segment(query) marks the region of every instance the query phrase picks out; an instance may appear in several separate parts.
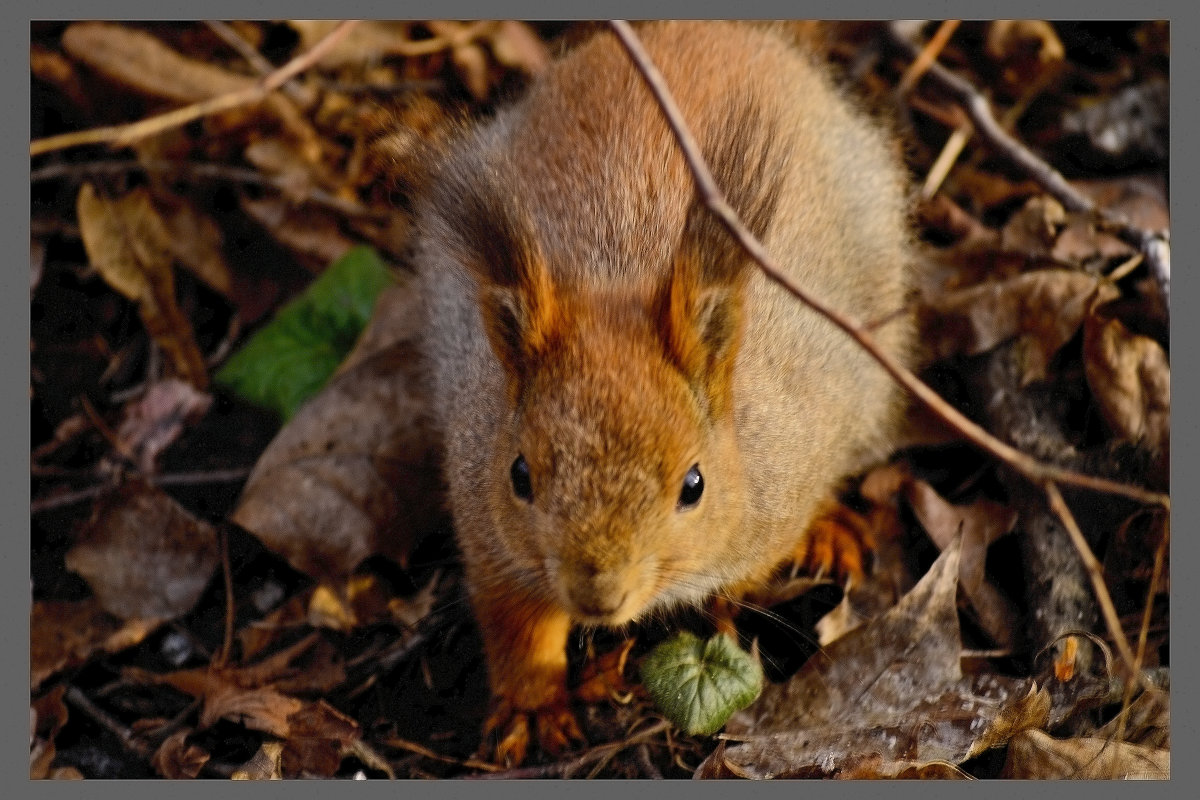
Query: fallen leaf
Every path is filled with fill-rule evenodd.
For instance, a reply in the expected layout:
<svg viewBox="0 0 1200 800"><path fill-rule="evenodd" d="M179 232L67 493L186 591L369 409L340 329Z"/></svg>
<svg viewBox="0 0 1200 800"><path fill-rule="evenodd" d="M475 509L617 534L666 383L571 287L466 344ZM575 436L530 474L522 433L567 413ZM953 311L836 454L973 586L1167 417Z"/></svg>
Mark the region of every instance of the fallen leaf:
<svg viewBox="0 0 1200 800"><path fill-rule="evenodd" d="M377 302L375 316L355 349L326 388L299 410L263 453L247 482L232 518L299 570L334 583L350 573L364 559L379 552L403 564L412 545L427 532L444 528L438 445L428 419L428 409L419 378L415 345L418 300L406 283L387 289Z"/></svg>
<svg viewBox="0 0 1200 800"><path fill-rule="evenodd" d="M936 323L929 327L930 344L939 359L958 354L978 355L1018 335L1026 342L1022 386L1044 376L1046 367L1054 355L1077 331L1092 303L1102 303L1119 295L1116 287L1090 274L1070 270L1044 269L1023 274L1003 281L989 282L927 299L937 317Z"/></svg>
<svg viewBox="0 0 1200 800"><path fill-rule="evenodd" d="M248 728L261 731L280 738L286 738L289 734L289 718L304 706L303 701L268 688L242 689L227 683L219 683L205 694L199 721L199 728L209 728L222 718L241 724Z"/></svg>
<svg viewBox="0 0 1200 800"><path fill-rule="evenodd" d="M69 55L114 80L118 81L140 93L180 103L189 103L253 86L256 79L247 75L239 75L208 63L187 58L173 50L151 34L123 25L105 22L79 22L71 25L62 33L62 46Z"/></svg>
<svg viewBox="0 0 1200 800"><path fill-rule="evenodd" d="M1066 212L1058 201L1047 195L1037 195L1027 200L1024 206L1011 216L1000 233L1000 245L1007 250L1025 254L1031 257L1044 257L1049 255L1052 250L1059 231L1066 224Z"/></svg>
<svg viewBox="0 0 1200 800"><path fill-rule="evenodd" d="M207 368L195 341L191 326L176 304L172 266L174 258L169 231L153 204L146 188L140 187L115 200L101 198L90 183L85 183L78 193L76 208L81 233L90 263L110 286L136 304L146 329L163 350L174 373L200 390L207 386Z"/></svg>
<svg viewBox="0 0 1200 800"><path fill-rule="evenodd" d="M161 215L168 233L171 251L179 263L216 292L226 297L232 294L232 275L222 249L223 234L217 223L201 211L191 201L159 192L155 197L155 205Z"/></svg>
<svg viewBox="0 0 1200 800"><path fill-rule="evenodd" d="M1142 443L1153 451L1165 454L1169 452L1170 438L1170 366L1165 352L1154 339L1130 332L1118 319L1107 319L1091 313L1084 322L1084 364L1086 377L1103 419L1116 436L1134 443Z"/></svg>
<svg viewBox="0 0 1200 800"><path fill-rule="evenodd" d="M733 713L752 703L762 690L763 674L757 659L739 648L732 637L719 633L705 641L686 630L659 645L643 660L640 671L643 683L649 695L666 717L690 735L710 734L721 728Z"/></svg>
<svg viewBox="0 0 1200 800"><path fill-rule="evenodd" d="M1031 683L989 674L963 678L959 664L960 643L954 603L960 547L957 543L944 551L924 578L894 608L821 650L786 684L767 686L758 702L732 719L724 736L730 742L702 763L697 775L732 775L755 778L837 777L863 769L863 754L874 754L898 772L919 772L933 762L961 763L1022 726L1044 724L1049 699Z"/></svg>
<svg viewBox="0 0 1200 800"><path fill-rule="evenodd" d="M186 728L175 733L162 742L151 758L151 764L161 777L169 779L195 778L211 756L198 746L185 744L191 731Z"/></svg>
<svg viewBox="0 0 1200 800"><path fill-rule="evenodd" d="M1170 696L1168 692L1158 689L1149 689L1142 692L1128 707L1123 709L1118 715L1096 731L1096 737L1111 739L1119 736L1122 741L1156 749L1170 749Z"/></svg>
<svg viewBox="0 0 1200 800"><path fill-rule="evenodd" d="M283 778L281 761L284 743L277 741L265 741L253 757L232 774L231 779L236 780L279 780Z"/></svg>
<svg viewBox="0 0 1200 800"><path fill-rule="evenodd" d="M1025 85L1045 80L1061 66L1065 57L1065 49L1051 23L1044 20L995 20L989 23L985 44L988 55L1003 66L1006 80L1011 84Z"/></svg>
<svg viewBox="0 0 1200 800"><path fill-rule="evenodd" d="M501 66L518 69L527 74L534 75L540 74L550 61L548 50L545 44L526 22L506 20L500 22L490 35L492 54Z"/></svg>
<svg viewBox="0 0 1200 800"><path fill-rule="evenodd" d="M288 721L290 731L283 748L280 762L282 774L286 777L308 776L331 777L335 774L348 748L361 738L361 729L356 721L333 708L322 700L305 706L293 714Z"/></svg>
<svg viewBox="0 0 1200 800"><path fill-rule="evenodd" d="M124 409L124 417L117 430L117 448L138 466L139 471L144 475L157 474L157 458L180 436L186 425L195 422L207 412L212 402L212 395L196 390L189 384L176 378L152 382L143 395Z"/></svg>
<svg viewBox="0 0 1200 800"><path fill-rule="evenodd" d="M911 480L906 487L906 497L919 522L940 549L948 548L960 535L962 551L960 561L959 585L970 601L983 628L1000 647L1012 646L1019 614L1015 606L986 576L985 570L988 548L994 541L1012 531L1017 521L1017 513L1010 508L991 501L981 500L967 506L952 505L944 500L930 484L919 480Z"/></svg>
<svg viewBox="0 0 1200 800"><path fill-rule="evenodd" d="M820 650L787 683L767 685L758 701L730 723L729 734L751 732L760 736L776 732L825 725L852 714L857 717L880 713L897 713L910 707L920 696L935 694L953 685L962 677L959 665L960 642L955 597L961 548L957 543L946 549L916 586L884 614Z"/></svg>
<svg viewBox="0 0 1200 800"><path fill-rule="evenodd" d="M50 676L66 668L84 663L98 652L115 653L139 643L161 623L157 620L131 620L125 623L102 608L95 597L80 601L41 601L33 603L30 618L30 687L35 691Z"/></svg>
<svg viewBox="0 0 1200 800"><path fill-rule="evenodd" d="M66 684L60 684L31 702L31 726L30 779L43 779L49 777L52 763L57 751L55 741L59 732L67 722L69 715L67 707L63 700L66 689Z"/></svg>
<svg viewBox="0 0 1200 800"><path fill-rule="evenodd" d="M1056 739L1039 730L1026 730L1011 740L1003 777L1030 780L1070 779L1085 780L1137 779L1170 780L1170 751L1151 748L1103 738L1088 738Z"/></svg>
<svg viewBox="0 0 1200 800"><path fill-rule="evenodd" d="M163 491L139 481L131 481L100 499L79 538L66 556L66 567L84 577L104 609L124 619L170 619L190 611L208 584L218 562L216 533L210 525L194 517Z"/></svg>
<svg viewBox="0 0 1200 800"><path fill-rule="evenodd" d="M239 206L250 217L263 226L267 233L305 265L316 271L346 255L357 244L343 233L341 223L336 215L310 205L296 207L281 196L270 195L255 199L244 195L239 198Z"/></svg>

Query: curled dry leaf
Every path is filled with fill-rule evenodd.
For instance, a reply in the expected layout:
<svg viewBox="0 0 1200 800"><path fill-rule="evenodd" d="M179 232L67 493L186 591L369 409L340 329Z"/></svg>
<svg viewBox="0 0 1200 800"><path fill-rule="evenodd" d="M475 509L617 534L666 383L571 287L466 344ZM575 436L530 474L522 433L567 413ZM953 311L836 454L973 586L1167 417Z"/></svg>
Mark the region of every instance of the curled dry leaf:
<svg viewBox="0 0 1200 800"><path fill-rule="evenodd" d="M1118 437L1134 443L1142 443L1155 452L1167 455L1170 443L1170 367L1166 354L1156 341L1148 337L1132 333L1118 319L1106 319L1097 314L1090 314L1084 322L1084 363L1087 380L1105 422Z"/></svg>
<svg viewBox="0 0 1200 800"><path fill-rule="evenodd" d="M1009 742L1008 756L1003 777L1028 780L1073 779L1090 780L1135 779L1166 780L1170 778L1170 754L1168 750L1150 748L1104 738L1075 738L1064 740L1056 739L1039 730L1026 730Z"/></svg>
<svg viewBox="0 0 1200 800"><path fill-rule="evenodd" d="M277 741L265 741L252 758L232 774L231 779L236 780L279 780L283 779L281 760L284 743Z"/></svg>
<svg viewBox="0 0 1200 800"><path fill-rule="evenodd" d="M239 200L240 206L249 216L263 226L269 235L311 268L317 270L340 259L356 244L342 232L338 217L313 206L297 207L278 196L265 196L257 199L243 196Z"/></svg>
<svg viewBox="0 0 1200 800"><path fill-rule="evenodd" d="M1058 201L1047 195L1038 195L1027 200L1024 206L1009 218L1000 235L1001 246L1006 250L1026 254L1032 257L1045 257L1051 253L1059 231L1066 222L1066 212Z"/></svg>
<svg viewBox="0 0 1200 800"><path fill-rule="evenodd" d="M187 58L173 50L151 34L122 25L105 22L81 22L70 25L62 35L62 46L68 54L111 79L117 81L142 94L180 103L191 103L217 95L238 91L254 84L255 78L233 73L208 63Z"/></svg>
<svg viewBox="0 0 1200 800"><path fill-rule="evenodd" d="M436 440L427 421L426 401L416 375L415 331L417 299L403 283L386 290L378 302L375 316L360 341L370 344L370 351L359 346L323 391L302 407L269 445L252 472L232 518L303 572L333 581L348 575L360 561L378 552L403 563L414 541L425 532L440 528L444 520Z"/></svg>
<svg viewBox="0 0 1200 800"><path fill-rule="evenodd" d="M102 608L94 597L81 601L50 601L33 603L30 618L30 687L35 691L52 675L66 668L84 663L98 652L114 653L139 643L160 624L153 620L131 620L125 623Z"/></svg>
<svg viewBox="0 0 1200 800"><path fill-rule="evenodd" d="M173 618L191 610L206 586L218 562L217 535L210 525L194 517L159 489L134 481L101 498L78 540L66 556L66 567L84 577L103 608L123 619L150 619Z"/></svg>
<svg viewBox="0 0 1200 800"><path fill-rule="evenodd" d="M280 761L282 774L286 777L309 775L332 777L340 766L344 753L361 738L361 728L356 721L335 709L322 700L307 704L288 718L289 733L282 752Z"/></svg>
<svg viewBox="0 0 1200 800"><path fill-rule="evenodd" d="M170 232L152 202L148 191L140 187L115 200L102 199L91 184L85 183L80 189L76 207L81 233L90 263L111 287L136 304L146 329L163 350L175 374L200 389L206 388L208 378L204 360L195 341L190 324L176 304L172 266L174 258Z"/></svg>
<svg viewBox="0 0 1200 800"><path fill-rule="evenodd" d="M988 55L1003 65L1007 82L1027 84L1045 79L1062 65L1066 50L1050 22L1042 20L994 20L989 25L985 44Z"/></svg>
<svg viewBox="0 0 1200 800"><path fill-rule="evenodd" d="M151 758L151 763L160 776L167 779L196 778L200 771L210 758L210 754L197 746L187 744L186 739L191 733L190 729L183 729L175 733L162 742Z"/></svg>
<svg viewBox="0 0 1200 800"><path fill-rule="evenodd" d="M1017 512L996 502L982 500L967 506L955 506L945 501L928 482L913 480L906 485L906 497L919 522L939 548L945 550L961 535L962 551L960 563L959 584L970 601L983 628L999 646L1008 647L1013 643L1016 623L1019 617L1016 607L986 576L985 569L988 548L993 542L1013 529L1017 520Z"/></svg>
<svg viewBox="0 0 1200 800"><path fill-rule="evenodd" d="M177 261L205 284L223 296L229 297L232 289L232 275L222 250L222 230L212 219L200 211L193 203L182 198L159 193L155 198L155 204L161 215L169 236L170 248Z"/></svg>
<svg viewBox="0 0 1200 800"><path fill-rule="evenodd" d="M126 407L124 417L117 431L117 447L137 465L143 475L156 474L158 457L183 431L185 426L203 416L212 404L212 397L177 379L167 379L150 384L143 396Z"/></svg>
<svg viewBox="0 0 1200 800"><path fill-rule="evenodd" d="M696 772L701 776L735 776L757 778L840 776L860 774L865 768L864 754L872 754L883 777L919 773L935 762L957 764L1003 742L1016 731L1046 725L1050 697L1031 683L988 674L964 679L959 666L960 644L955 604L960 547L956 542L941 555L929 572L894 608L821 650L785 685L768 686L759 701L727 726L729 743L712 754Z"/></svg>
<svg viewBox="0 0 1200 800"><path fill-rule="evenodd" d="M939 359L956 354L977 355L1017 336L1023 336L1026 343L1022 385L1043 377L1047 365L1056 352L1076 333L1093 301L1098 304L1117 297L1119 293L1115 286L1087 273L1056 269L1046 269L1023 274L1007 280L982 284L929 299L929 304L937 318L935 324L927 326L931 346Z"/></svg>

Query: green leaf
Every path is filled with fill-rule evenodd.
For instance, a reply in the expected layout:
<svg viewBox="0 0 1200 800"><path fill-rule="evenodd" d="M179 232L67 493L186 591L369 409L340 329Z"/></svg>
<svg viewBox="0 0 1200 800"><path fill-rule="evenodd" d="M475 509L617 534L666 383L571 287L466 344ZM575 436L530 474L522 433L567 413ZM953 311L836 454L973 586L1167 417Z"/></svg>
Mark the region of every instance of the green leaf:
<svg viewBox="0 0 1200 800"><path fill-rule="evenodd" d="M733 713L747 706L757 698L762 688L763 676L761 666L755 658L739 648L734 640L726 634L719 634L705 641L688 632L684 632L654 648L641 665L641 674L644 685L659 709L674 723L689 734L710 734L719 730Z"/></svg>
<svg viewBox="0 0 1200 800"><path fill-rule="evenodd" d="M394 279L389 269L372 249L364 246L354 248L329 267L299 296L279 310L274 319L257 332L216 374L216 380L250 402L273 409L286 419L323 386L349 352L370 318L377 296Z"/></svg>

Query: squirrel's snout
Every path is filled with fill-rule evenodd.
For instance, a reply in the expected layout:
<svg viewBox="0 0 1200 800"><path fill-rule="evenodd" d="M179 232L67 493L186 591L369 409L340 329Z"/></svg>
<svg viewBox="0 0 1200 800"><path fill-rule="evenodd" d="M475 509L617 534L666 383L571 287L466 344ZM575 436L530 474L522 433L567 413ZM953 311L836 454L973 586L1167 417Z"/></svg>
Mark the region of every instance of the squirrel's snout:
<svg viewBox="0 0 1200 800"><path fill-rule="evenodd" d="M598 568L590 564L579 564L564 569L560 574L562 594L572 615L581 621L610 625L615 625L627 621L636 614L637 609L630 608L633 592L629 570L625 568Z"/></svg>

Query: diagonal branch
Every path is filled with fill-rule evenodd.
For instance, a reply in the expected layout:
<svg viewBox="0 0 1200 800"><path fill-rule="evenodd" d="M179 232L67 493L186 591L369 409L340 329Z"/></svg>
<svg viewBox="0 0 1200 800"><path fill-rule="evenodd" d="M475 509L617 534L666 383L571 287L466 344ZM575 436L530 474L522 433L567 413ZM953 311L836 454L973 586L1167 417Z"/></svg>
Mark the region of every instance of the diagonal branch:
<svg viewBox="0 0 1200 800"><path fill-rule="evenodd" d="M293 59L255 84L244 89L215 97L129 124L103 127L71 132L32 141L30 145L30 157L75 146L108 143L116 147L123 147L145 138L186 124L200 118L241 106L261 102L282 85L317 62L348 34L357 21L349 20L343 22L311 48Z"/></svg>
<svg viewBox="0 0 1200 800"><path fill-rule="evenodd" d="M828 305L797 285L782 272L757 238L753 236L727 202L717 185L661 74L654 65L627 21L615 20L609 23L659 104L685 158L703 202L768 277L851 336L897 381L970 442L1009 466L1034 484L1045 487L1049 498L1069 530L1074 522L1064 504L1054 504L1057 482L1112 493L1170 509L1170 496L1094 476L1085 475L1040 462L996 438L950 405L891 354L880 348L862 325ZM1115 615L1105 613L1106 624L1127 665L1132 669L1132 651ZM1100 603L1111 611L1113 604L1101 579L1093 581ZM1095 563L1084 542L1080 555L1086 563Z"/></svg>

